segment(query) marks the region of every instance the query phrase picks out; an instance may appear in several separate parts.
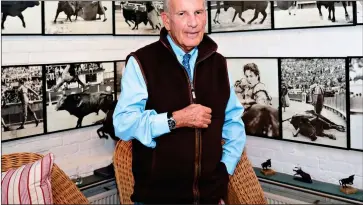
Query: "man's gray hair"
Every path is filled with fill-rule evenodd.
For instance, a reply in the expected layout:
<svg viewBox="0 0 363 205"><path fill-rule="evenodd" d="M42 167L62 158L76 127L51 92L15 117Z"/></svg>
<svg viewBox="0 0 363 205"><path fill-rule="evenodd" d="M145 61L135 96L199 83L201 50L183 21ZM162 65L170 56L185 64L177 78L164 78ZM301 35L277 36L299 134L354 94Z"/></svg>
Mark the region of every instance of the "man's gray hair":
<svg viewBox="0 0 363 205"><path fill-rule="evenodd" d="M164 12L168 12L169 11L170 1L171 0L163 0L163 10ZM204 8L207 8L207 0L204 0Z"/></svg>

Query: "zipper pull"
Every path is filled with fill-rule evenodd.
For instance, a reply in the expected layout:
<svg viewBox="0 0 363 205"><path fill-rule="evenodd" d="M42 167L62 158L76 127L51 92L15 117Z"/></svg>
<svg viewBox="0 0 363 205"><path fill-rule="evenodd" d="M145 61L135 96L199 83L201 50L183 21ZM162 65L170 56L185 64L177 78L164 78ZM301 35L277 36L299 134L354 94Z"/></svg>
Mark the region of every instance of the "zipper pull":
<svg viewBox="0 0 363 205"><path fill-rule="evenodd" d="M193 101L194 103L196 98L195 91L192 83L191 85L191 89Z"/></svg>

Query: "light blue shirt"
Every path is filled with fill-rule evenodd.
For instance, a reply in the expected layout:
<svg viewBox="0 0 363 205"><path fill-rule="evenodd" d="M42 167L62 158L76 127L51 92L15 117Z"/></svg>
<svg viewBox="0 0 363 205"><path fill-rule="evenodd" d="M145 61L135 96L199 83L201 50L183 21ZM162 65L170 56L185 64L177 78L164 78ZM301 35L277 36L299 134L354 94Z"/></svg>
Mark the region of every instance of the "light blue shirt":
<svg viewBox="0 0 363 205"><path fill-rule="evenodd" d="M154 139L162 135L170 132L167 120L167 113L158 113L154 110L145 110L145 106L148 98L147 88L139 66L134 57L130 57L122 74L121 87L121 93L113 115L113 123L116 136L125 141L136 139L144 145L155 149L156 143ZM229 89L231 89L230 96L225 112L225 121L222 132L222 136L225 141L223 148L223 153L221 161L225 163L228 173L232 175L241 156L246 142L246 136L244 124L241 118L244 110L235 93L232 82ZM176 55L179 62L182 63L185 52L173 42L168 34L168 39ZM190 63L190 67L192 75L194 70L195 63L198 55L198 49L195 48L188 53L191 54ZM231 78L229 77L231 83Z"/></svg>

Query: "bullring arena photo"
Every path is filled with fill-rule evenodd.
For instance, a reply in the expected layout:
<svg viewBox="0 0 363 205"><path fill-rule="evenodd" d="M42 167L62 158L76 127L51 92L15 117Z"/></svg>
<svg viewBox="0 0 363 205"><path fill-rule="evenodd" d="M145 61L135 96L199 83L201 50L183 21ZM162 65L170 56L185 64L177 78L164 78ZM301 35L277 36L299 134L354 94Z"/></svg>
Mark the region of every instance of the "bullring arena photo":
<svg viewBox="0 0 363 205"><path fill-rule="evenodd" d="M330 146L347 148L347 117L346 94L346 63L345 58L304 58L300 59L290 58L283 58L281 61L281 101L283 102L282 109L282 138L289 140L312 143Z"/></svg>
<svg viewBox="0 0 363 205"><path fill-rule="evenodd" d="M99 62L95 63L77 63L53 65L46 65L46 97L47 125L47 131L50 132L67 129L77 128L98 123L105 118L105 114L115 97L114 88L114 62Z"/></svg>
<svg viewBox="0 0 363 205"><path fill-rule="evenodd" d="M353 25L353 3L348 1L339 1L335 2L331 1L274 1L274 27L277 28L309 27L315 27L345 25ZM329 17L329 11L327 7L331 6L335 7L334 8Z"/></svg>
<svg viewBox="0 0 363 205"><path fill-rule="evenodd" d="M1 135L2 140L8 140L27 136L36 135L44 133L43 120L44 120L43 113L42 76L42 66L5 66L1 68L1 113L2 131Z"/></svg>
<svg viewBox="0 0 363 205"><path fill-rule="evenodd" d="M112 34L113 32L112 1L48 1L44 1L44 8L45 12L44 16L45 28L45 34Z"/></svg>

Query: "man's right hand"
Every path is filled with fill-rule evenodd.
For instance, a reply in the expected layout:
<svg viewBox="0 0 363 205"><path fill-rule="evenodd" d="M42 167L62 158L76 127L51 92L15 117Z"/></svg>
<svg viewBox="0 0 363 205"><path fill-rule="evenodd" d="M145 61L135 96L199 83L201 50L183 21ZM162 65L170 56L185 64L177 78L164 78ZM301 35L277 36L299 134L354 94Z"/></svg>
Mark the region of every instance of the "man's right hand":
<svg viewBox="0 0 363 205"><path fill-rule="evenodd" d="M173 112L173 118L175 119L176 123L176 128L184 127L201 128L207 128L208 126L211 122L211 114L212 110L210 108L203 106L199 104L192 104L180 110Z"/></svg>

